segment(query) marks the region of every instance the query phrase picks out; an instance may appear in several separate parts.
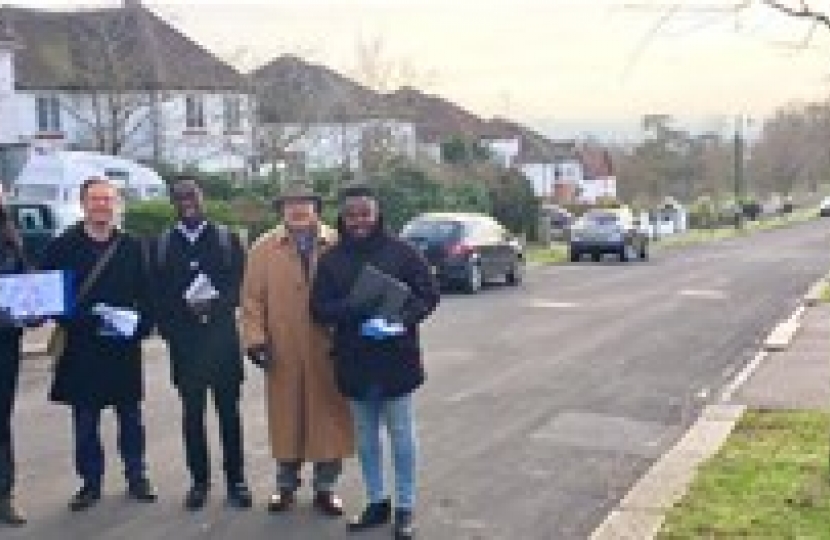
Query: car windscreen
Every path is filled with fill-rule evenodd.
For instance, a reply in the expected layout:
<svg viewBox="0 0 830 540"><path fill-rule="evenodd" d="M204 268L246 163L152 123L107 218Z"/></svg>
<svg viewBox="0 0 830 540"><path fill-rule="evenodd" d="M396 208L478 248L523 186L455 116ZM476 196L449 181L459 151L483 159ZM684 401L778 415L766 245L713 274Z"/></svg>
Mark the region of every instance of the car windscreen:
<svg viewBox="0 0 830 540"><path fill-rule="evenodd" d="M620 217L613 213L589 213L580 218L580 223L584 226L591 226L608 227L616 225L620 223Z"/></svg>
<svg viewBox="0 0 830 540"><path fill-rule="evenodd" d="M449 220L418 220L410 223L405 226L402 232L403 238L424 240L432 242L443 242L458 238L462 231L460 222Z"/></svg>

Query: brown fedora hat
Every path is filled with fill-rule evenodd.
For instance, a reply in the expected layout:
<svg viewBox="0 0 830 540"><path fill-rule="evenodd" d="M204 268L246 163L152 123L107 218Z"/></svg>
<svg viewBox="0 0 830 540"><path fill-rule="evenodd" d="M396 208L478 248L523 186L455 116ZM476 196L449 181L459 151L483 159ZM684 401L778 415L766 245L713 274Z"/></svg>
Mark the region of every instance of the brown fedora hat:
<svg viewBox="0 0 830 540"><path fill-rule="evenodd" d="M310 187L301 183L289 184L273 202L275 209L280 210L285 203L291 201L302 201L313 202L320 212L323 202L322 196L317 193Z"/></svg>

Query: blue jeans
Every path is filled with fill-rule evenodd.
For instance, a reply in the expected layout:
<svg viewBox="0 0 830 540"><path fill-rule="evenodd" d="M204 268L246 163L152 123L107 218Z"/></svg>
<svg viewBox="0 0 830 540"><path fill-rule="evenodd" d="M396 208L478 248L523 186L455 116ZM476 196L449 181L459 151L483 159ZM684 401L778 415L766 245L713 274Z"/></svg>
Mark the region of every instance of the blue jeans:
<svg viewBox="0 0 830 540"><path fill-rule="evenodd" d="M101 408L72 407L73 414L75 442L75 459L76 471L86 485L100 489L104 472L104 452L100 435ZM118 446L124 466L126 479L130 483L140 481L145 477L146 467L144 458L145 448L145 436L140 405L136 404L115 406L118 428Z"/></svg>
<svg viewBox="0 0 830 540"><path fill-rule="evenodd" d="M383 476L383 455L381 439L381 424L385 425L391 444L395 482L395 507L399 509L413 510L416 502L416 472L417 442L413 402L411 395L395 399L353 400L351 404L356 433L358 454L369 503L377 503L387 499Z"/></svg>

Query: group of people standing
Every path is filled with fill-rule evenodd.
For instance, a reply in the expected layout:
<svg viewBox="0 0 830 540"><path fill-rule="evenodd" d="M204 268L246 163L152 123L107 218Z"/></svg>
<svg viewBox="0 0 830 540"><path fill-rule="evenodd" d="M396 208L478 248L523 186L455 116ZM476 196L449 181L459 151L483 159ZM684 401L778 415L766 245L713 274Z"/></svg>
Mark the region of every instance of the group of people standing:
<svg viewBox="0 0 830 540"><path fill-rule="evenodd" d="M114 408L118 426L118 448L124 465L128 497L139 502L155 502L157 492L149 479L141 404L144 396L141 343L155 329L168 346L172 382L181 400L185 462L192 481L183 505L194 512L206 506L212 486L205 418L210 396L218 418L227 501L236 508L251 508L253 497L246 481L241 400L244 374L243 353L264 372L271 453L276 462L275 489L266 506L271 513L288 512L296 503L303 464L312 465L313 507L326 516L341 516L345 510L336 489L343 462L357 451L368 503L348 524L349 531L360 531L392 522L394 538L414 537L417 443L412 395L425 379L417 328L439 304L438 284L419 252L386 230L377 197L364 185L341 190L336 230L321 222L322 198L304 187L289 189L276 203L283 223L257 240L247 254L235 232L206 218L202 191L194 178L180 180L170 189L177 222L153 241L141 241L114 226L119 190L105 178L92 177L80 188L84 219L50 243L41 269L66 270L73 281L74 309L55 321L66 333L66 345L56 360L50 400L68 405L72 411L75 467L82 484L68 504L76 512L93 507L101 499L105 457L99 432L102 410ZM11 423L23 328L42 322L17 320L0 315L0 522L12 525L26 524L13 498L14 466ZM353 301L352 288L367 264L406 285L408 295L400 310L401 331L380 338L366 335L365 323L378 315L371 306ZM10 216L0 203L0 276L32 271ZM138 326L129 338L105 334L96 306L103 304L129 309L138 315ZM391 442L395 492L393 502L384 484L381 436L384 426ZM210 284L210 295L188 294L199 279Z"/></svg>

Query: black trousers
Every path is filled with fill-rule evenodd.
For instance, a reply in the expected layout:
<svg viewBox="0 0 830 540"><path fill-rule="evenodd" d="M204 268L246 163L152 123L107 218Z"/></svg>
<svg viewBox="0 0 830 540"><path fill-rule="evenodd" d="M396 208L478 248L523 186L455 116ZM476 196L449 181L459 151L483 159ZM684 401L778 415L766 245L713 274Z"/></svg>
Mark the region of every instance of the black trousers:
<svg viewBox="0 0 830 540"><path fill-rule="evenodd" d="M209 393L211 392L218 419L223 455L223 464L226 480L229 485L244 482L243 434L240 412L241 384L231 384L221 386L179 389L183 410L183 431L187 466L194 483L206 485L210 482L210 461L205 418Z"/></svg>
<svg viewBox="0 0 830 540"><path fill-rule="evenodd" d="M10 496L13 490L15 473L12 428L12 418L19 374L21 355L21 337L17 332L0 331L0 498Z"/></svg>

